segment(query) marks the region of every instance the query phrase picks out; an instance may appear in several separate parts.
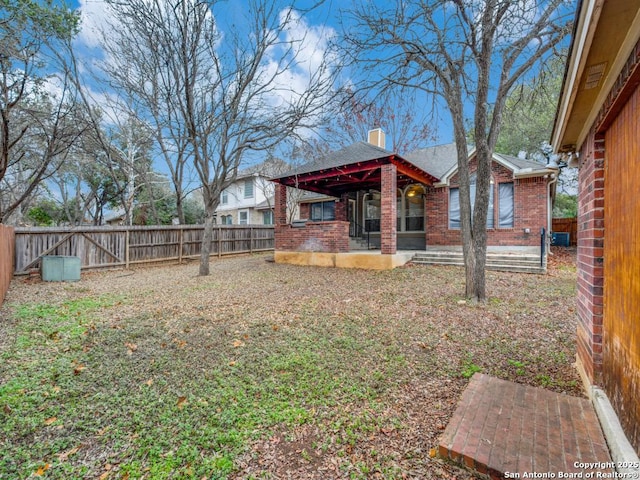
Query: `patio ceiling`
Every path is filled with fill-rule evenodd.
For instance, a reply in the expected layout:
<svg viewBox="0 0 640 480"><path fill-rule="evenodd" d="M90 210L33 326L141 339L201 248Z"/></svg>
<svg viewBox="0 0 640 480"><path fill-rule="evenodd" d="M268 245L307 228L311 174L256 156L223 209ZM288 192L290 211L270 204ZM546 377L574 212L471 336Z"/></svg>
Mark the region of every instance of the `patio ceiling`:
<svg viewBox="0 0 640 480"><path fill-rule="evenodd" d="M373 189L379 190L381 183L381 165L394 164L397 169L397 183L400 188L413 183L421 183L425 185L431 185L439 180L411 163L396 155L392 154L383 157L321 169L299 173L295 173L272 180L287 186L331 196L338 197L345 193Z"/></svg>

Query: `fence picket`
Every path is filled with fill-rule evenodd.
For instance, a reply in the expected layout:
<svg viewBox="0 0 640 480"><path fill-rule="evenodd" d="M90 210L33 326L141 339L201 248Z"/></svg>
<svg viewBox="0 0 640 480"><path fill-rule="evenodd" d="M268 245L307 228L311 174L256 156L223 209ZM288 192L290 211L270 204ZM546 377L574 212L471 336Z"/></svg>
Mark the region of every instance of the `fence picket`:
<svg viewBox="0 0 640 480"><path fill-rule="evenodd" d="M69 228L47 227L15 228L15 274L27 274L31 268L38 268L42 255L67 255L80 257L82 269L137 265L145 263L168 262L181 262L188 258L197 258L200 254L200 245L204 227L200 225L175 225L177 226L85 227L73 227ZM214 232L217 236L217 252L210 252L218 257L229 254L269 251L274 249L274 226L251 225L219 225Z"/></svg>

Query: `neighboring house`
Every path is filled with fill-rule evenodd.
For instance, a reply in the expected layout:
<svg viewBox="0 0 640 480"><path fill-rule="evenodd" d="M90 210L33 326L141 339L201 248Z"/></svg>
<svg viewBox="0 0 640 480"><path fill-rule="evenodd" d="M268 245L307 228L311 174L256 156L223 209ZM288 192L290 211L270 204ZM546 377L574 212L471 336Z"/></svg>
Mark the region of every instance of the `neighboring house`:
<svg viewBox="0 0 640 480"><path fill-rule="evenodd" d="M602 387L617 414L628 439L636 453L640 452L640 140L640 0L583 0L580 4L576 20L572 46L552 139L553 148L574 164L578 153L579 172L578 219L577 364L585 385Z"/></svg>
<svg viewBox="0 0 640 480"><path fill-rule="evenodd" d="M239 172L234 182L222 192L219 205L216 211L216 224L255 224L270 225L274 223L273 212L273 184L268 180L272 177L285 170L291 168L284 162L277 159L271 159Z"/></svg>
<svg viewBox="0 0 640 480"><path fill-rule="evenodd" d="M325 159L306 164L273 180L283 186L296 186L310 192L300 199L300 218L308 221L309 225L345 221L349 237L366 237L370 246L394 254L398 250L417 250L459 247L461 243L456 147L452 144L422 149L401 156L366 142L360 142L328 155ZM540 251L542 229L549 231L551 219L550 215L558 168L495 153L492 164L491 195L487 225L489 248ZM349 252L349 241L341 242L330 235L326 242L317 239L323 236L318 234L313 242L309 243L300 229L280 228L280 243L276 234L276 250L340 252ZM473 149L469 157L473 198L476 164ZM390 169L387 180L393 184L388 190L389 196L385 200L382 183L385 169ZM386 233L384 226L386 213L391 217ZM286 236L301 237L287 240Z"/></svg>

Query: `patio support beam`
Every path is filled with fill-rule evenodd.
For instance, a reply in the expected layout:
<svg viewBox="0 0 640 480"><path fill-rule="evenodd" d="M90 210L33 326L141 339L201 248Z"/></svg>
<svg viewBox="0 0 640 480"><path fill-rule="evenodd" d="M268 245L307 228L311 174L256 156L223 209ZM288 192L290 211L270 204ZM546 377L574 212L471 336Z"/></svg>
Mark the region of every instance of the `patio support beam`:
<svg viewBox="0 0 640 480"><path fill-rule="evenodd" d="M347 209L348 201L348 194L342 194L339 200L335 206L335 220L340 221L348 221Z"/></svg>
<svg viewBox="0 0 640 480"><path fill-rule="evenodd" d="M275 225L287 225L287 187L282 184L275 184L274 214L274 221Z"/></svg>
<svg viewBox="0 0 640 480"><path fill-rule="evenodd" d="M381 254L396 254L397 246L397 171L397 167L393 164L381 165Z"/></svg>

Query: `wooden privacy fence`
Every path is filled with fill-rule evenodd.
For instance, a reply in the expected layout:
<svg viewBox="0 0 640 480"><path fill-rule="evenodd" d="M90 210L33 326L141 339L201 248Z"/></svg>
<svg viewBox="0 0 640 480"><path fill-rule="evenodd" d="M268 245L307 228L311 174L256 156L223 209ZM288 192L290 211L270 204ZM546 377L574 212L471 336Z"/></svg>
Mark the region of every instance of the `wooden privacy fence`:
<svg viewBox="0 0 640 480"><path fill-rule="evenodd" d="M14 268L14 228L0 224L0 306L1 306L12 279Z"/></svg>
<svg viewBox="0 0 640 480"><path fill-rule="evenodd" d="M569 244L573 246L577 245L577 218L573 217L574 218L552 218L552 232L558 232L569 233Z"/></svg>
<svg viewBox="0 0 640 480"><path fill-rule="evenodd" d="M41 257L47 255L75 256L81 258L81 269L88 269L108 267L128 267L132 265L156 262L181 262L186 259L199 257L204 229L203 225L178 225L180 226L82 227L59 228L51 227L17 228L15 232L15 274L26 274L32 269L39 268ZM211 245L211 256L221 256L231 254L260 252L274 249L274 226L254 225L215 225Z"/></svg>

